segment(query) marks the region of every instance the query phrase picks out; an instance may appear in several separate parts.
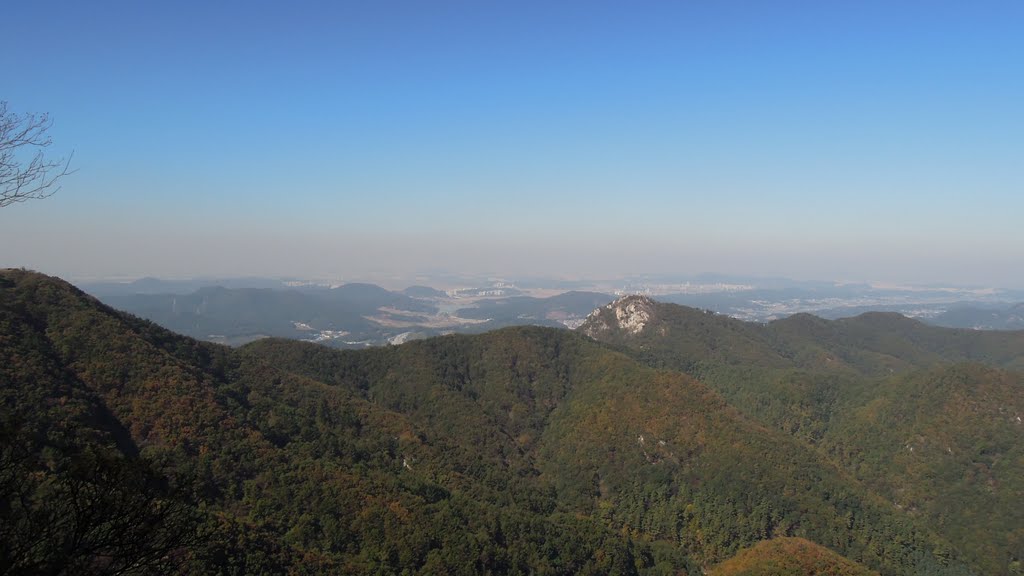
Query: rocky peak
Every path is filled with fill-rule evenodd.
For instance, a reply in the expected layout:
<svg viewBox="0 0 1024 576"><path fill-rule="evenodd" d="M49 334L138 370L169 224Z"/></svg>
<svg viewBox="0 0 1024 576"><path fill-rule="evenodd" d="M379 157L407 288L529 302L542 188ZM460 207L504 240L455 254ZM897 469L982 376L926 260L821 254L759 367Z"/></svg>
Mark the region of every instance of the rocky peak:
<svg viewBox="0 0 1024 576"><path fill-rule="evenodd" d="M648 297L641 295L628 295L619 298L611 303L596 309L588 315L586 322L581 327L581 331L592 337L596 337L602 332L614 329L620 330L631 335L639 334L651 321L656 303Z"/></svg>

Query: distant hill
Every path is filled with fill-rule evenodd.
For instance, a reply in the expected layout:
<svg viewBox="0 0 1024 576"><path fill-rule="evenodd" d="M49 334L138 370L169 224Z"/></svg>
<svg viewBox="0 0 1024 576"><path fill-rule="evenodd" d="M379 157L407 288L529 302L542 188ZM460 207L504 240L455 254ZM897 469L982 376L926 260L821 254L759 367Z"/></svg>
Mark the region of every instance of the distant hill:
<svg viewBox="0 0 1024 576"><path fill-rule="evenodd" d="M750 417L803 441L911 516L922 519L960 546L988 574L1012 574L1024 554L1024 505L1024 427L1017 417L1024 417L1024 332L990 332L933 327L894 313L871 313L832 322L803 313L767 324L744 323L725 316L634 296L621 299L594 312L580 328L584 333L615 346L648 365L681 370L702 380Z"/></svg>
<svg viewBox="0 0 1024 576"><path fill-rule="evenodd" d="M877 576L878 574L827 549L801 538L777 538L764 541L748 549L743 550L734 557L708 571L709 576Z"/></svg>
<svg viewBox="0 0 1024 576"><path fill-rule="evenodd" d="M504 326L529 324L573 328L593 307L611 300L610 296L595 293L571 292L547 298L537 298L521 296L488 298L476 301L475 307L466 307L465 300L425 287L411 287L402 293L390 291L374 284L352 283L333 288L322 286L280 289L205 287L183 294L169 293L138 293L123 289L97 292L98 297L108 305L143 317L181 334L229 345L240 345L263 337L281 337L316 341L337 347L362 347L380 345L451 332L478 333ZM139 286L151 286L148 282L140 281Z"/></svg>
<svg viewBox="0 0 1024 576"><path fill-rule="evenodd" d="M366 314L372 313L383 307L388 307L410 312L434 312L434 306L401 293L393 292L373 284L359 283L350 283L327 290L322 294L329 302L343 303Z"/></svg>
<svg viewBox="0 0 1024 576"><path fill-rule="evenodd" d="M375 317L387 318L394 315L413 324L423 316L437 312L433 304L369 284L348 284L336 288L274 289L204 287L187 294L108 294L101 299L113 307L141 316L184 335L230 344L240 344L263 337L281 337L303 339L315 338L325 330L344 334L343 340L380 344L405 330L388 327L371 319Z"/></svg>
<svg viewBox="0 0 1024 576"><path fill-rule="evenodd" d="M286 289L287 285L279 279L261 278L199 278L183 280L172 280L147 277L125 282L105 281L83 282L78 285L85 291L98 297L104 298L110 296L125 296L139 294L173 294L182 295L191 293L202 288L215 286L233 289L245 288L272 289Z"/></svg>
<svg viewBox="0 0 1024 576"><path fill-rule="evenodd" d="M546 298L520 296L480 301L475 307L457 309L456 315L460 317L487 320L486 324L476 327L478 329L491 329L504 326L529 324L562 327L567 325L574 326L573 321L581 321L591 310L612 300L613 296L592 292L572 291Z"/></svg>
<svg viewBox="0 0 1024 576"><path fill-rule="evenodd" d="M698 573L764 538L803 535L885 574L970 574L957 555L957 544L933 532L926 521L883 500L800 439L748 418L711 389L688 375L644 366L621 353L572 331L525 327L348 352L290 340L264 339L237 350L197 341L107 307L60 280L24 271L0 272L0 404L5 442L0 453L0 554L17 571L100 572L114 560L152 559L140 572L208 573L633 574ZM134 548L67 547L82 532L100 539L112 533L129 536ZM109 495L101 508L83 505L89 494ZM109 512L113 515L67 514L73 510Z"/></svg>
<svg viewBox="0 0 1024 576"><path fill-rule="evenodd" d="M151 320L179 333L202 339L225 338L230 343L231 339L275 336L295 338L307 337L312 330L344 330L353 334L353 341L377 332L376 326L363 316L376 312L375 300L347 300L343 297L333 297L290 290L252 289L230 289L219 287L207 287L185 295L163 294L138 294L106 297L103 301L112 306Z"/></svg>
<svg viewBox="0 0 1024 576"><path fill-rule="evenodd" d="M442 298L447 296L446 292L426 286L418 285L414 285L402 290L402 294L415 298L427 299L434 298Z"/></svg>
<svg viewBox="0 0 1024 576"><path fill-rule="evenodd" d="M1007 307L993 307L961 306L953 308L928 320L931 323L941 326L987 330L1024 330L1024 302Z"/></svg>

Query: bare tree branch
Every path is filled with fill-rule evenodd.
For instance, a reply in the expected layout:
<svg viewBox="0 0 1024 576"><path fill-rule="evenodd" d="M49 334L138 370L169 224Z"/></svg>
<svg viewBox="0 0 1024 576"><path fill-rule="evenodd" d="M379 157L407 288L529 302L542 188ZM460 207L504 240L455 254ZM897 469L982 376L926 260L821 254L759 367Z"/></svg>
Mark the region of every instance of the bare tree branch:
<svg viewBox="0 0 1024 576"><path fill-rule="evenodd" d="M18 114L8 111L7 101L0 101L0 208L28 200L45 198L59 191L58 180L74 171L70 170L71 155L67 159L46 157L45 151L53 142L47 133L53 124L48 114Z"/></svg>

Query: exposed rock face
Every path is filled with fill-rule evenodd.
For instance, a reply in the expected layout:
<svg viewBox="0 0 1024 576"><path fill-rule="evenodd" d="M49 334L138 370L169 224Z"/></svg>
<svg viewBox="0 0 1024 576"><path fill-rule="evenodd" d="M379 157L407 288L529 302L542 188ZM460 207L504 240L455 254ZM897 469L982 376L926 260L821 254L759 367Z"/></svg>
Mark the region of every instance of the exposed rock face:
<svg viewBox="0 0 1024 576"><path fill-rule="evenodd" d="M631 295L622 297L607 305L591 312L580 329L584 333L594 338L600 333L608 330L617 329L631 335L635 335L641 333L651 320L655 303L650 298L640 295Z"/></svg>

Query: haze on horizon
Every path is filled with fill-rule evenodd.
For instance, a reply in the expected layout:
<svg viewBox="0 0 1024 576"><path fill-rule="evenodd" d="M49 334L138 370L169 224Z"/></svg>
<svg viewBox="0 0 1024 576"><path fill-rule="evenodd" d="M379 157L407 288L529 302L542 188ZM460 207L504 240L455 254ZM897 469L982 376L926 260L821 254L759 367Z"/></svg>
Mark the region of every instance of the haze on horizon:
<svg viewBox="0 0 1024 576"><path fill-rule="evenodd" d="M1012 2L714 3L442 3L147 3L21 2L6 8L0 63L6 72L0 95L14 112L50 112L55 154L74 152L74 173L55 197L0 209L0 267L21 266L71 278L221 276L372 277L445 270L473 273L607 277L630 273L731 274L1024 288L1024 111L1019 102L1024 89L1024 4Z"/></svg>

